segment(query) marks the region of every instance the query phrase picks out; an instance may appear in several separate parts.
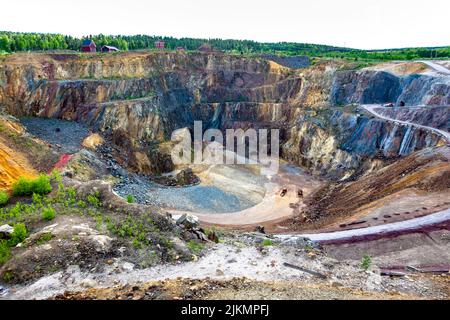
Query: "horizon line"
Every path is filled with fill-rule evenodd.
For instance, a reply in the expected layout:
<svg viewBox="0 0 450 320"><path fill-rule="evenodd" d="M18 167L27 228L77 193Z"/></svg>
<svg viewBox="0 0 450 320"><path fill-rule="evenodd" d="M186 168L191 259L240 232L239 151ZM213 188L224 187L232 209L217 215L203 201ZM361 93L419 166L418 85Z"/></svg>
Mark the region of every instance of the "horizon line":
<svg viewBox="0 0 450 320"><path fill-rule="evenodd" d="M372 49L363 49L351 47L340 46L328 44L318 43L283 41L274 42L266 41L260 41L249 39L244 39L222 38L218 37L208 38L203 38L186 36L180 37L165 35L152 35L143 33L127 34L108 34L100 33L78 36L56 32L23 31L0 30L0 33L5 32L20 34L41 34L56 35L69 36L78 39L88 38L102 35L105 36L111 36L116 37L123 36L127 37L138 36L145 36L157 38L170 38L178 40L185 39L192 39L210 41L210 40L233 41L245 41L266 44L277 44L281 43L314 45L332 47L332 48L345 49L359 51L391 51L397 50L418 49L429 49L429 50L446 48L450 47L450 45L436 46L419 46L397 47L390 48Z"/></svg>

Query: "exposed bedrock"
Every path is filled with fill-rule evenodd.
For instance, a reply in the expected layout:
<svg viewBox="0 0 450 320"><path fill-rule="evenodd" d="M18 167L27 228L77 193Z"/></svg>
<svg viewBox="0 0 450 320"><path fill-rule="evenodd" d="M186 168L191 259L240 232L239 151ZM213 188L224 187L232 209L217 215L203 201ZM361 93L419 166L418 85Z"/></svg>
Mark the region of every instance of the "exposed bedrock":
<svg viewBox="0 0 450 320"><path fill-rule="evenodd" d="M400 126L353 113L335 109L299 116L296 123L286 134L287 141L282 145L282 156L290 161L309 168L312 172L336 179L348 178L378 168L393 159L410 154L417 150L438 144L440 140L439 136L410 126Z"/></svg>
<svg viewBox="0 0 450 320"><path fill-rule="evenodd" d="M444 104L449 102L450 86L447 78L418 75L399 77L386 72L363 70L341 71L343 62L325 61L305 69L293 70L264 59L218 54L194 54L132 52L109 55L73 55L19 54L10 56L0 63L0 107L12 115L52 117L85 122L94 129L109 134L125 132L132 146L138 153L130 159L143 159L134 165L136 169L152 167L145 153L150 157L153 151L143 150L151 142L168 140L173 130L185 127L192 127L194 120L203 120L203 128L281 128L282 156L315 172L339 179L383 165L385 161L437 144L440 139L431 133L409 127L402 127L331 106L355 103L378 103L403 101L407 104Z"/></svg>
<svg viewBox="0 0 450 320"><path fill-rule="evenodd" d="M405 108L377 108L375 111L382 115L390 118L428 126L450 132L450 106L445 106L432 107L428 107Z"/></svg>
<svg viewBox="0 0 450 320"><path fill-rule="evenodd" d="M416 74L399 77L387 72L381 71L363 70L361 71L345 71L337 72L333 82L331 94L331 100L332 104L343 105L354 103L369 104L376 103L394 103L399 104L402 100L407 106L424 105L450 105L450 77L437 77Z"/></svg>

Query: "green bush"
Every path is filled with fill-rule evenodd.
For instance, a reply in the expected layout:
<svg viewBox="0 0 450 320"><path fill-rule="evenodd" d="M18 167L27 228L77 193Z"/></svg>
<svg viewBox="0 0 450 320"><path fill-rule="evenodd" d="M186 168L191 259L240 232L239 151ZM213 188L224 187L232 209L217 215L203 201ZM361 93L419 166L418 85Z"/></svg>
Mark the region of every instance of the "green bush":
<svg viewBox="0 0 450 320"><path fill-rule="evenodd" d="M14 196L18 196L31 195L32 193L32 182L24 177L20 177L12 186Z"/></svg>
<svg viewBox="0 0 450 320"><path fill-rule="evenodd" d="M9 199L9 197L8 193L4 191L0 191L0 206L2 206L8 203Z"/></svg>
<svg viewBox="0 0 450 320"><path fill-rule="evenodd" d="M272 240L268 239L264 239L262 244L264 245L262 246L272 246L273 244Z"/></svg>
<svg viewBox="0 0 450 320"><path fill-rule="evenodd" d="M10 256L10 248L6 240L0 240L0 265L4 264L9 258Z"/></svg>
<svg viewBox="0 0 450 320"><path fill-rule="evenodd" d="M18 223L14 225L13 233L11 235L11 239L9 240L10 244L10 246L14 246L22 242L26 239L28 233L26 227L23 223Z"/></svg>
<svg viewBox="0 0 450 320"><path fill-rule="evenodd" d="M50 193L52 189L50 182L50 178L46 175L42 174L37 178L32 181L32 192L38 194L42 195Z"/></svg>
<svg viewBox="0 0 450 320"><path fill-rule="evenodd" d="M49 221L54 219L56 215L56 214L55 210L51 207L47 207L42 210L42 218L45 220Z"/></svg>
<svg viewBox="0 0 450 320"><path fill-rule="evenodd" d="M80 199L77 203L77 207L82 208L86 208L86 206L87 206L85 202L81 200Z"/></svg>
<svg viewBox="0 0 450 320"><path fill-rule="evenodd" d="M127 195L126 199L128 203L134 203L135 201L134 196L132 195Z"/></svg>
<svg viewBox="0 0 450 320"><path fill-rule="evenodd" d="M88 195L87 198L88 203L97 208L101 206L101 202L99 198L100 197L100 193L98 191Z"/></svg>
<svg viewBox="0 0 450 320"><path fill-rule="evenodd" d="M10 282L13 278L14 277L12 273L13 272L8 271L4 273L2 279L3 277L3 281L8 282Z"/></svg>
<svg viewBox="0 0 450 320"><path fill-rule="evenodd" d="M4 264L8 260L11 255L11 250L9 247L8 243L4 240L0 240L0 265Z"/></svg>
<svg viewBox="0 0 450 320"><path fill-rule="evenodd" d="M196 254L198 254L203 250L204 246L203 244L193 240L190 240L187 244L188 249L193 253Z"/></svg>
<svg viewBox="0 0 450 320"><path fill-rule="evenodd" d="M366 254L367 255L364 255L361 261L361 263L360 265L363 270L367 270L371 267L372 261L371 257L370 256Z"/></svg>
<svg viewBox="0 0 450 320"><path fill-rule="evenodd" d="M28 179L24 177L20 177L12 186L13 190L13 196L28 196L33 194L33 193L41 195L47 194L51 192L52 188L50 183L50 179L47 175L41 174L38 178L34 179Z"/></svg>

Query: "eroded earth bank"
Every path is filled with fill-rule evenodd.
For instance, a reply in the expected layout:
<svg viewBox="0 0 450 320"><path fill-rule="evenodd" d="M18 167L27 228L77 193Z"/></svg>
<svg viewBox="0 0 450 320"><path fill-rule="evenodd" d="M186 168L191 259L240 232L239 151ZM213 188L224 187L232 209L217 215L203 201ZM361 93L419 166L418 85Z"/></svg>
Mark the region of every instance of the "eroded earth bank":
<svg viewBox="0 0 450 320"><path fill-rule="evenodd" d="M130 52L110 54L13 54L0 59L0 188L11 196L0 212L0 294L2 299L96 299L215 299L219 298L330 299L449 299L450 238L450 145L450 77L420 62L395 62L362 67L357 62L315 59L308 68L292 69L264 58L211 53ZM202 129L280 129L280 171L268 175L260 165L176 165L170 155L176 144L170 137L175 130L182 136L194 132L194 121L202 121ZM18 177L35 178L40 172L47 173L52 187L48 195L17 194ZM18 224L26 229L20 236ZM203 141L205 151L211 141Z"/></svg>

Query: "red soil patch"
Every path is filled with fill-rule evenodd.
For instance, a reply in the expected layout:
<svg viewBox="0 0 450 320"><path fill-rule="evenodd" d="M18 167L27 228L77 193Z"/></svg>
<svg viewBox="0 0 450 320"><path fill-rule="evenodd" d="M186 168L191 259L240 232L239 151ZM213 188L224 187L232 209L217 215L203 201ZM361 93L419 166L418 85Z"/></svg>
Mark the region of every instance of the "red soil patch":
<svg viewBox="0 0 450 320"><path fill-rule="evenodd" d="M59 160L54 166L52 170L55 169L60 169L67 165L67 164L73 156L73 154L62 154Z"/></svg>

